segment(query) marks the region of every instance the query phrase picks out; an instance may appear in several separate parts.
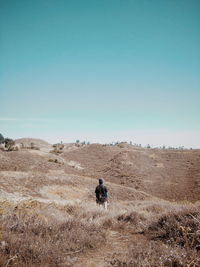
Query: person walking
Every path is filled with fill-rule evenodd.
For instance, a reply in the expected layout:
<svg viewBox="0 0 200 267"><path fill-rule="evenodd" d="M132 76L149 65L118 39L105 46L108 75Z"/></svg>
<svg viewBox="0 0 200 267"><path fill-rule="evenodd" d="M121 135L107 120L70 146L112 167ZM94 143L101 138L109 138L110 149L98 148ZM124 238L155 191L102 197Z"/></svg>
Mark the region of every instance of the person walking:
<svg viewBox="0 0 200 267"><path fill-rule="evenodd" d="M96 198L96 203L102 207L106 210L107 210L108 198L108 192L107 188L104 184L104 179L102 178L99 179L99 184L96 188L95 190Z"/></svg>

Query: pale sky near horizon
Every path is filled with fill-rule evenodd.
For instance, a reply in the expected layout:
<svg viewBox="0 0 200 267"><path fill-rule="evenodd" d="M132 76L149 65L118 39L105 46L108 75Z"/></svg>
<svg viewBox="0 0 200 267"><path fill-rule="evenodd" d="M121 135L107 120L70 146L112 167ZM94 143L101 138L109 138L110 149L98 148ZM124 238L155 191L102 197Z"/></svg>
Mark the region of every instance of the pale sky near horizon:
<svg viewBox="0 0 200 267"><path fill-rule="evenodd" d="M153 145L182 146L200 148L200 5L200 1L196 0L189 1L183 0L154 0L150 1L140 0L75 0L17 0L0 0L0 133L11 138L32 137L42 138L50 142L71 142L77 139L93 142L129 141L145 145L149 144Z"/></svg>

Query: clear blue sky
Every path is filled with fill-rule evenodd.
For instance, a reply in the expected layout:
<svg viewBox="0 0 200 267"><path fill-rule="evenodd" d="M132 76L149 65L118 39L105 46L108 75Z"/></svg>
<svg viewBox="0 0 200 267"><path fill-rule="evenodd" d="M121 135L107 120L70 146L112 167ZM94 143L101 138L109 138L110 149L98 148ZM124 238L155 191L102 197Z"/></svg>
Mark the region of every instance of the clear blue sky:
<svg viewBox="0 0 200 267"><path fill-rule="evenodd" d="M196 0L189 1L183 0L154 0L150 1L140 0L44 0L0 0L0 131L3 135L15 138L20 137L40 137L52 142L59 141L69 142L77 139L104 142L126 140L145 144L149 143L155 145L161 144L200 147L200 12L200 1Z"/></svg>

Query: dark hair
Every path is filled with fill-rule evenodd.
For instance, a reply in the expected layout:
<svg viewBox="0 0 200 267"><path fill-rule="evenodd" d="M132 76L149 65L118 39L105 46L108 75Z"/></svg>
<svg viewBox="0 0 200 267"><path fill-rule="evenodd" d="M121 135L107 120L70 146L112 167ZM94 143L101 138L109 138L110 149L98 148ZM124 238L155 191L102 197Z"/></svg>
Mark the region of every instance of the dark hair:
<svg viewBox="0 0 200 267"><path fill-rule="evenodd" d="M99 180L99 184L103 184L104 181L103 178L100 178Z"/></svg>

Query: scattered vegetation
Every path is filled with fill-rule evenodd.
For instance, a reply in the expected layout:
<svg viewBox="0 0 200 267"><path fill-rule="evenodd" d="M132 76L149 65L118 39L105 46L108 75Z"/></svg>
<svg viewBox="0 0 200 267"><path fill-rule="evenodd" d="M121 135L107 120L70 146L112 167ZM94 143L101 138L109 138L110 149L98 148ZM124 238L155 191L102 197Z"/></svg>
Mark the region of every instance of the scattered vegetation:
<svg viewBox="0 0 200 267"><path fill-rule="evenodd" d="M133 243L126 255L119 255L113 254L108 263L109 266L146 266L181 267L187 266L194 267L200 265L200 212L193 208L191 209L184 209L178 212L168 212L159 217L149 218L150 223L145 225L143 222L145 218L138 215L137 213L133 213L126 215L119 216L117 220L123 221L137 227L139 225L144 227L142 232L141 232L144 238L139 241L139 243Z"/></svg>
<svg viewBox="0 0 200 267"><path fill-rule="evenodd" d="M63 164L63 162L56 158L57 159L49 159L48 162L50 162L58 164Z"/></svg>
<svg viewBox="0 0 200 267"><path fill-rule="evenodd" d="M37 146L36 146L34 142L31 142L30 147L30 149L39 150L41 149Z"/></svg>
<svg viewBox="0 0 200 267"><path fill-rule="evenodd" d="M130 248L126 255L120 255L113 254L112 258L108 262L107 266L111 266L120 267L122 266L127 267L132 267L136 266L141 267L187 267L185 266L195 267L199 266L200 262L199 256L196 252L192 251L183 250L178 247L173 248L164 245L164 244L152 241L148 242L147 241L137 244L133 244Z"/></svg>
<svg viewBox="0 0 200 267"><path fill-rule="evenodd" d="M15 150L15 141L12 139L8 138L4 138L2 134L0 134L0 138L1 150L11 151Z"/></svg>
<svg viewBox="0 0 200 267"><path fill-rule="evenodd" d="M13 151L14 149L15 141L9 138L5 138L7 139L4 139L5 149L8 151Z"/></svg>
<svg viewBox="0 0 200 267"><path fill-rule="evenodd" d="M76 140L75 144L78 148L79 147L83 146L87 144L88 146L90 143L91 142L86 142L85 140L81 142L80 140Z"/></svg>
<svg viewBox="0 0 200 267"><path fill-rule="evenodd" d="M199 200L198 190L199 186L199 151L168 151L168 147L162 151L143 149L135 149L135 144L124 142L112 143L115 146L94 144L87 146L85 142L78 142L79 149L73 144L65 145L61 143L53 145L56 156L48 153L51 145L38 142L34 139L15 141L26 144L24 148L35 149L35 144L41 147L41 152L35 153L23 150L18 153L8 153L0 150L1 182L1 199L9 199L10 203L6 205L0 201L0 266L40 266L90 266L88 263L101 261L99 266L128 266L191 267L200 266L200 217L197 200ZM105 178L108 185L110 198L108 213L103 210L95 204L94 188L96 181L92 180L101 176ZM7 139L10 148L20 144L13 144L11 139ZM191 205L186 199L195 203ZM181 199L184 203L180 204Z"/></svg>
<svg viewBox="0 0 200 267"><path fill-rule="evenodd" d="M53 150L50 151L50 152L55 154L59 154L63 153L64 148L64 144L63 143L59 143L57 144L53 144Z"/></svg>
<svg viewBox="0 0 200 267"><path fill-rule="evenodd" d="M153 223L147 228L146 233L153 240L160 240L166 244L173 246L178 246L183 248L190 249L200 250L200 213L196 211L183 211L185 212L174 213L165 215L161 217L158 221Z"/></svg>
<svg viewBox="0 0 200 267"><path fill-rule="evenodd" d="M84 255L89 250L104 249L108 237L107 233L110 231L120 232L129 234L129 238L135 236L135 241L128 240L130 244L129 249L123 251L123 253L114 253L105 259L106 266L146 266L158 266L169 267L173 266L182 267L188 266L192 267L199 266L200 262L199 246L200 244L200 213L194 208L182 208L177 212L175 207L173 211L166 211L161 215L154 213L158 207L150 212L145 212L146 208L136 211L133 206L128 208L126 212L119 206L107 213L100 209L88 203L60 206L53 204L43 204L36 201L24 201L16 206L8 205L6 209L2 208L0 212L1 233L0 248L0 265L4 266L9 262L10 266L14 265L23 267L28 266L61 266L65 264L73 265L73 261L80 255ZM151 207L153 203L149 203Z"/></svg>
<svg viewBox="0 0 200 267"><path fill-rule="evenodd" d="M38 146L33 142L29 143L31 144L26 144L26 146L23 142L21 143L20 144L20 148L23 149L29 149L36 150L40 150L39 146Z"/></svg>

